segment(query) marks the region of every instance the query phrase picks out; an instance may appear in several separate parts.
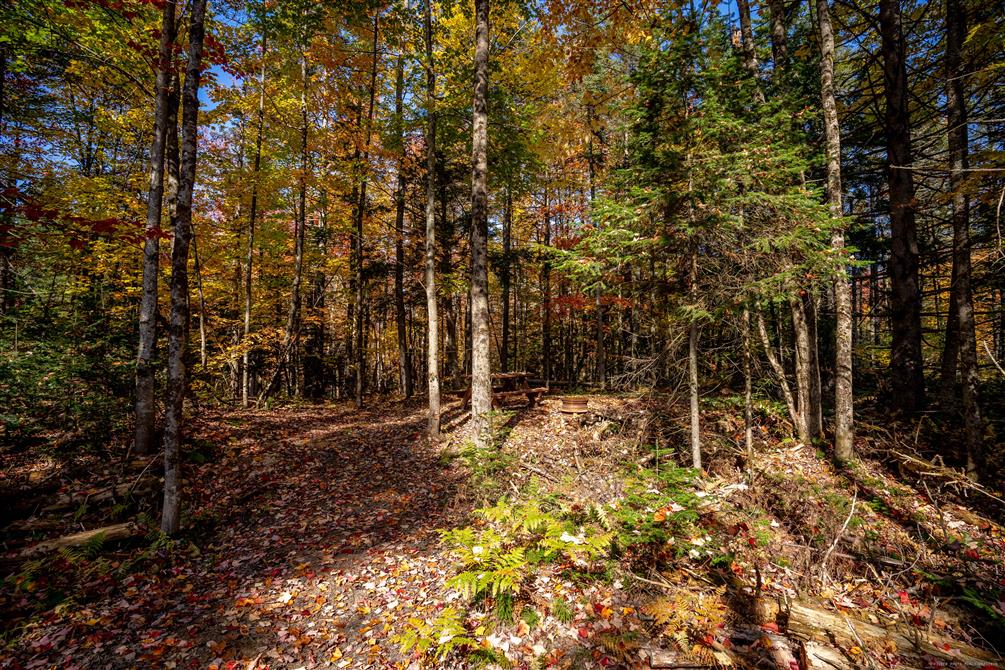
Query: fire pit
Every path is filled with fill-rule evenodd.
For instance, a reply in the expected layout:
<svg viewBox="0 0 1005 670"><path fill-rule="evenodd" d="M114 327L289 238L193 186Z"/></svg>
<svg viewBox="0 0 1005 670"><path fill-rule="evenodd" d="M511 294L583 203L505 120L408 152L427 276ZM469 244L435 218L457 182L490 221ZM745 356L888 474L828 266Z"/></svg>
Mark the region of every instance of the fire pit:
<svg viewBox="0 0 1005 670"><path fill-rule="evenodd" d="M589 412L588 405L588 398L584 397L563 397L560 411L567 414L581 414Z"/></svg>

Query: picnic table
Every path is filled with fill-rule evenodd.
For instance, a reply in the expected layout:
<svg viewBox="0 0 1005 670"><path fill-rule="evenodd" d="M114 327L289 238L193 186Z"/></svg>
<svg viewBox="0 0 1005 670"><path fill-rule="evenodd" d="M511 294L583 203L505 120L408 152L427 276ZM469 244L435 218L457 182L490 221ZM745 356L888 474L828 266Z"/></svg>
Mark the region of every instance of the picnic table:
<svg viewBox="0 0 1005 670"><path fill-rule="evenodd" d="M531 373L525 372L511 372L507 373L496 373L491 375L493 387L492 392L492 407L497 409L506 399L523 396L527 398L528 407L534 407L539 397L548 392L549 388L545 386L532 387L529 382ZM467 408L470 404L472 392L470 382L470 376L468 376L469 382L462 399L462 407Z"/></svg>

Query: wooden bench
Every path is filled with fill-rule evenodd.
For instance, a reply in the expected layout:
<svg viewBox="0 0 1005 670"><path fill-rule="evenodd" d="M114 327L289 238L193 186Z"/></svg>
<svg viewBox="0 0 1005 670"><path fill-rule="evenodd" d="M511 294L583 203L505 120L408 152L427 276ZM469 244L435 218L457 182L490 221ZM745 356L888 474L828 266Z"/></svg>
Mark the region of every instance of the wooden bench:
<svg viewBox="0 0 1005 670"><path fill-rule="evenodd" d="M548 386L531 387L528 383L529 373L523 372L514 372L510 373L497 373L492 375L492 382L500 382L492 388L492 404L493 408L499 407L505 399L515 397L526 396L529 407L534 407L540 396L550 391ZM471 390L470 386L463 392L462 407L466 408L470 406Z"/></svg>
<svg viewBox="0 0 1005 670"><path fill-rule="evenodd" d="M504 391L493 392L493 407L500 405L502 400L512 397L517 397L522 395L526 396L528 403L528 407L534 407L540 396L545 394L549 391L548 387L538 387L534 388L528 388Z"/></svg>

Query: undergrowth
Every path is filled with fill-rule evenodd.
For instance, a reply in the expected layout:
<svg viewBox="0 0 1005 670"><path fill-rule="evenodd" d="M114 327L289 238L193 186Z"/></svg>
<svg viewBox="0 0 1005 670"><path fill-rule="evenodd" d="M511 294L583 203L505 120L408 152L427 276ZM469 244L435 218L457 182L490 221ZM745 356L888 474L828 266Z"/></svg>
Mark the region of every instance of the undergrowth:
<svg viewBox="0 0 1005 670"><path fill-rule="evenodd" d="M500 498L495 505L476 509L471 525L440 532L443 541L451 548L456 559L456 574L446 583L466 599L468 610L453 608L442 612L434 619L413 619L399 639L402 649L440 660L455 651L484 658L488 648L483 636L487 627L513 623L518 612L524 625L536 625L539 615L529 604L528 585L544 566L550 566L570 581L613 580L618 560L624 559L629 566L658 567L680 559L705 561L721 558L722 544L700 525L700 509L708 500L704 493L695 489L697 472L687 468L663 467L659 471L642 469L626 474L625 496L609 505L568 504L561 496L527 489L521 502ZM509 456L499 450L467 448L459 452L468 464L473 483L482 491L511 465ZM706 614L697 627L681 627L681 635L699 640L722 622L717 607L722 595L711 594L704 600L682 604L702 609ZM637 645L633 640L612 633L597 642L615 658L631 656ZM547 613L562 623L570 623L575 615L574 605L561 596L551 600ZM676 624L665 617L660 625L668 631ZM667 603L658 600L652 605L657 611Z"/></svg>

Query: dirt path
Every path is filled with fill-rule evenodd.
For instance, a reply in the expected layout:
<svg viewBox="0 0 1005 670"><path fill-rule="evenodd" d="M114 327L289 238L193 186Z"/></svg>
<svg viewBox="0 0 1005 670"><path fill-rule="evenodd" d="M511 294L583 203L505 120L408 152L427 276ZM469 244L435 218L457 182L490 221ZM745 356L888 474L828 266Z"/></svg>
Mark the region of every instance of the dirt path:
<svg viewBox="0 0 1005 670"><path fill-rule="evenodd" d="M553 400L506 415L499 461L507 466L489 471L425 444L422 403L378 402L360 412L348 404L246 412L194 411L186 469L186 532L174 546L145 543L103 550L99 556L73 563L57 557L46 558L46 574L29 589L0 591L6 629L0 668L199 668L234 669L389 668L418 670L419 658L402 654L396 637L408 629L410 619L433 621L447 606L466 610L457 592L444 586L457 569L437 530L471 524L474 499L490 505L502 493L526 491L563 498L573 510L623 500L629 478L624 465L645 457L635 447L644 438L652 410L636 399L591 397L596 417L584 423L562 416ZM913 634L936 632L944 640L973 642L974 613L956 608L955 584L967 585L973 595L990 598L1001 578L1002 529L954 505L933 506L874 463L862 461L852 482L809 448L782 441L760 445L755 466L759 481L749 489L727 450L711 453L719 471L667 489L695 508L697 523L680 527L662 549L682 545L661 573L645 562L631 572L631 554L590 576L555 563L537 564L521 585L519 616L498 626L483 608L470 608L464 621L483 651L506 656L513 668L650 668L675 645L650 612L694 609L697 596L713 597L724 576L733 587L719 634L737 655L784 668L762 636L779 632L778 622L753 617L749 602L757 583L766 601L789 602L797 599L870 625L885 624ZM464 424L455 401L444 418L455 430L451 454L458 457ZM659 490L646 489L660 503L638 514L645 523L670 509ZM838 546L827 568L832 580L820 576L820 556ZM895 664L887 645L875 645L868 653ZM730 556L728 570L709 561ZM904 528L903 518L921 533L919 538ZM14 610L43 612L29 620Z"/></svg>
<svg viewBox="0 0 1005 670"><path fill-rule="evenodd" d="M422 616L442 603L442 583L449 563L435 532L466 512L453 504L463 475L441 462L421 437L425 419L420 406L390 402L359 412L347 405L213 415L195 422L192 437L226 446L224 458L188 470L192 482L186 502L193 530L191 547L150 563L149 569L102 585L102 597L79 605L72 603L23 636L20 647L1 664L5 667L45 668L164 667L168 668L327 667L407 667L393 639L410 616Z"/></svg>

